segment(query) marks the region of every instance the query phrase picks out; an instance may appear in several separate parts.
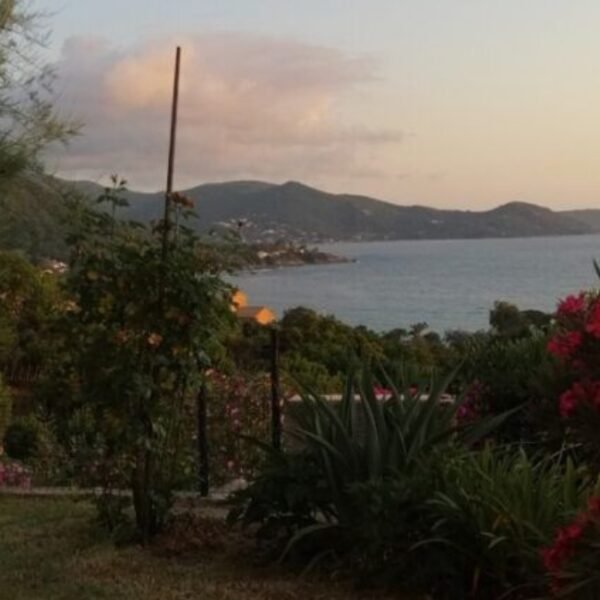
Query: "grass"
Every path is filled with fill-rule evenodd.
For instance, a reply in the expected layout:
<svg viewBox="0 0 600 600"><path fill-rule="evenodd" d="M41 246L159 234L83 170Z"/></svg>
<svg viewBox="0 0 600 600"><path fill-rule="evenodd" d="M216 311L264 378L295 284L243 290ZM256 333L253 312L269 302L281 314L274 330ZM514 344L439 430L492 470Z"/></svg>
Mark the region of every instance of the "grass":
<svg viewBox="0 0 600 600"><path fill-rule="evenodd" d="M182 522L150 548L133 547L117 548L93 525L94 509L89 502L59 499L0 497L0 598L14 600L92 600L96 599L125 600L177 600L201 598L205 600L356 600L381 599L380 593L362 594L329 582L311 582L275 568L252 566L249 549L220 523L204 519Z"/></svg>

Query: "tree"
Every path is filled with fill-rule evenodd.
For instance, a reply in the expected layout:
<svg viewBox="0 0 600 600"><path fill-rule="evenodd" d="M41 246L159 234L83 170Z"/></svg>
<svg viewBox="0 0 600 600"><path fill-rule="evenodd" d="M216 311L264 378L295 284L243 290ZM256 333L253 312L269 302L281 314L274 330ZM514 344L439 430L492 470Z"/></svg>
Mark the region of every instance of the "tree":
<svg viewBox="0 0 600 600"><path fill-rule="evenodd" d="M52 87L55 77L53 69L41 59L40 52L47 38L43 16L29 11L25 0L0 0L0 183L6 184L25 172L39 167L40 153L54 142L64 142L77 131L76 123L60 118L52 103Z"/></svg>
<svg viewBox="0 0 600 600"><path fill-rule="evenodd" d="M60 305L61 301L56 276L44 273L18 254L7 252L0 252L0 364L9 362L30 367L41 367L48 352L47 332L52 320Z"/></svg>
<svg viewBox="0 0 600 600"><path fill-rule="evenodd" d="M62 347L64 359L59 367L62 381L71 382L70 390L56 397L52 410L61 427L63 436L88 485L101 485L106 491L101 513L111 526L119 522L122 498L110 494L114 487L131 489L139 538L145 542L161 528L170 503L179 457L186 442L183 437L189 407L211 358L219 354L220 335L226 333L234 318L231 308L231 290L218 275L219 265L189 229L179 224L173 226L166 253L162 243L161 226L151 229L141 224L118 220L114 214L120 203L120 183L115 180L117 189L108 191L103 199L111 202L113 211L95 212L82 207L76 230L71 237L72 257L67 277L67 291L73 303L63 325Z"/></svg>

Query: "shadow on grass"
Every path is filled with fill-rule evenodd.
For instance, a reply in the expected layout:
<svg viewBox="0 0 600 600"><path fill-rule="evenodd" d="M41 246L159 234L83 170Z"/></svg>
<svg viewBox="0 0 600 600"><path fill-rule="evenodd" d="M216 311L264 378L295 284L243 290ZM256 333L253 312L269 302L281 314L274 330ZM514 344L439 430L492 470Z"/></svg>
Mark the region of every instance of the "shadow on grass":
<svg viewBox="0 0 600 600"><path fill-rule="evenodd" d="M20 498L0 498L0 598L10 600L77 600L100 599L123 600L177 600L201 598L205 600L343 600L383 599L379 594L354 593L346 587L326 582L314 582L301 579L273 567L257 567L252 565L252 548L248 543L214 519L180 518L166 535L160 537L152 547L145 549L134 546L117 549L101 530L94 526L94 508L89 502L64 499Z"/></svg>

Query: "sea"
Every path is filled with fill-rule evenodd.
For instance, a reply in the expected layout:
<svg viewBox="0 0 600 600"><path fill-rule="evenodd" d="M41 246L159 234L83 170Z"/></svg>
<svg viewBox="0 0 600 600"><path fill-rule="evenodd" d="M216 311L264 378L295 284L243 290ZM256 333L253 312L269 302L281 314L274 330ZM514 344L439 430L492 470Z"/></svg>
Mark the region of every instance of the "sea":
<svg viewBox="0 0 600 600"><path fill-rule="evenodd" d="M593 264L594 259L600 260L600 235L511 239L437 240L322 244L321 249L353 260L348 263L282 268L241 274L232 279L248 295L250 304L270 306L280 317L289 308L305 306L324 314L330 314L350 324L363 325L379 332L425 322L431 330L441 333L459 329L469 331L487 328L490 311L497 300L509 301L522 309L553 310L559 298L576 291L600 286Z"/></svg>

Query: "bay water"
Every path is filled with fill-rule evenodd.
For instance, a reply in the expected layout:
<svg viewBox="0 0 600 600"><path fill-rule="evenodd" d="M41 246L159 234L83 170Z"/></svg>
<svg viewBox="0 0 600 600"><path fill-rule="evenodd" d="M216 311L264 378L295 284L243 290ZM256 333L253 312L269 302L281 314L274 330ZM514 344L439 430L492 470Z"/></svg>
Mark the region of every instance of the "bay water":
<svg viewBox="0 0 600 600"><path fill-rule="evenodd" d="M390 242L339 243L320 246L322 250L355 260L350 263L281 268L242 274L233 278L234 283L249 295L250 304L270 306L280 317L286 309L304 305L325 314L331 314L353 325L365 325L380 332L425 321L434 331L461 329L471 331L487 327L490 310L496 300L506 300L524 309L553 310L558 298L575 291L600 286L600 282L593 268L593 258L600 258L600 235L515 239L399 241Z"/></svg>

